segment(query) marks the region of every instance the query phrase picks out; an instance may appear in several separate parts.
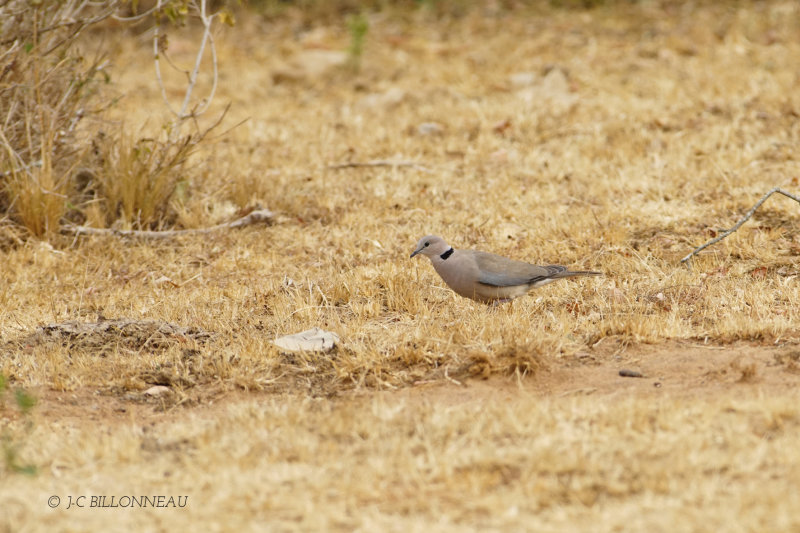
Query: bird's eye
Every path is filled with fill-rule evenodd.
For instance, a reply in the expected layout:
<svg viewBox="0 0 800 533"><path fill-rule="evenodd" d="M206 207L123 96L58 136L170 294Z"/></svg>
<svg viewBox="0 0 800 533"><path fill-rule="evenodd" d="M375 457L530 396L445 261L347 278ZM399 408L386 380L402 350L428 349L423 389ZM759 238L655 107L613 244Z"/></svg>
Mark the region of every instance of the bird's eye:
<svg viewBox="0 0 800 533"><path fill-rule="evenodd" d="M430 243L431 242L425 242L424 245L426 247L428 247Z"/></svg>

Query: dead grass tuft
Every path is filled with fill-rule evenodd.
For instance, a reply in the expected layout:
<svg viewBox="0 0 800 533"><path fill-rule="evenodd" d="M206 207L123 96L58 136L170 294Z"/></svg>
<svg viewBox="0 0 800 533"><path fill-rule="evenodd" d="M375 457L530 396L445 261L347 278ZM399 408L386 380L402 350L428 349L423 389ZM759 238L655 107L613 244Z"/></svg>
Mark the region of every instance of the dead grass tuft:
<svg viewBox="0 0 800 533"><path fill-rule="evenodd" d="M520 346L509 346L498 350L496 354L493 354L493 363L491 366L492 373L510 374L522 377L533 376L539 372L547 369L548 365L547 361L548 355L552 356L552 346L550 350L538 343L528 343Z"/></svg>
<svg viewBox="0 0 800 533"><path fill-rule="evenodd" d="M756 363L741 364L738 360L731 363L731 367L734 372L741 373L736 382L743 383L752 383L758 379L758 368Z"/></svg>
<svg viewBox="0 0 800 533"><path fill-rule="evenodd" d="M180 139L132 138L123 132L120 136L101 136L95 144L97 157L102 163L102 167L83 191L91 196L89 202L104 215L104 220L95 221L102 228L116 223L125 228L156 229L174 224L177 216L172 201L186 201L188 182L186 162L201 139L189 134Z"/></svg>

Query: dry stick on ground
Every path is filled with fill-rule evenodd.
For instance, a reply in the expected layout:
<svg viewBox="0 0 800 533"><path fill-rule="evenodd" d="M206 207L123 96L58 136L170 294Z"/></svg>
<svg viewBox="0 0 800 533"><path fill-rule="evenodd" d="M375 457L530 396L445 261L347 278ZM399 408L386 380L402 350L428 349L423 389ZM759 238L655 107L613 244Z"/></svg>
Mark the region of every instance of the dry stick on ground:
<svg viewBox="0 0 800 533"><path fill-rule="evenodd" d="M426 173L433 173L432 169L413 160L374 160L363 162L355 162L335 163L312 169L315 170L339 170L355 168L386 167L404 167L415 168ZM269 176L307 176L311 171L297 171L289 173L280 170L272 169L264 173Z"/></svg>
<svg viewBox="0 0 800 533"><path fill-rule="evenodd" d="M681 259L681 263L685 263L690 260L693 256L697 254L704 249L720 241L739 229L746 221L750 219L757 209L774 193L779 193L792 199L800 203L800 197L794 195L785 191L778 187L775 187L770 190L746 213L744 217L737 222L733 227L702 245L698 247L688 255Z"/></svg>
<svg viewBox="0 0 800 533"><path fill-rule="evenodd" d="M61 232L77 236L84 235L111 235L123 237L131 237L153 239L173 238L179 236L205 234L221 230L238 228L259 223L270 223L275 215L267 209L260 209L234 221L213 226L206 228L175 230L154 231L138 230L122 230L107 228L95 228L84 226L67 225L61 228Z"/></svg>
<svg viewBox="0 0 800 533"><path fill-rule="evenodd" d="M328 169L334 170L350 168L369 167L411 167L416 168L425 172L432 172L428 168L414 161L408 160L372 160L374 161L360 162L351 162L331 164L326 167Z"/></svg>

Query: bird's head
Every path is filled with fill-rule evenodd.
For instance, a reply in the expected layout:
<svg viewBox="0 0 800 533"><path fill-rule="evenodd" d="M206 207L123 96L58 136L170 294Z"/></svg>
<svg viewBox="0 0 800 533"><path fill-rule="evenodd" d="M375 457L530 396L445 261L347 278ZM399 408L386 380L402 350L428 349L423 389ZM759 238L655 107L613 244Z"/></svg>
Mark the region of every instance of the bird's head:
<svg viewBox="0 0 800 533"><path fill-rule="evenodd" d="M450 247L441 237L429 235L419 240L414 251L411 255L412 258L418 254L421 254L430 257L444 254Z"/></svg>

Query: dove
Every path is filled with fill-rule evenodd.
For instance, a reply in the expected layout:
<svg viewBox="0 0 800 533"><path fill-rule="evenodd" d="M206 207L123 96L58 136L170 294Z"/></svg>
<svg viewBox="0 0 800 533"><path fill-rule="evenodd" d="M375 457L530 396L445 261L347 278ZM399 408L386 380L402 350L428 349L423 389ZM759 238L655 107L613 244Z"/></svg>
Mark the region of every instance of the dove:
<svg viewBox="0 0 800 533"><path fill-rule="evenodd" d="M428 257L437 273L452 290L462 296L484 303L499 304L527 294L532 289L560 279L576 276L597 276L603 273L592 271L570 271L566 267L558 265L539 266L490 253L473 250L456 250L440 237L429 235L420 239L410 258L420 254Z"/></svg>

